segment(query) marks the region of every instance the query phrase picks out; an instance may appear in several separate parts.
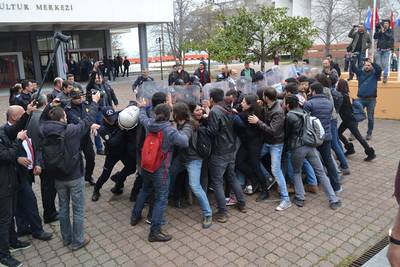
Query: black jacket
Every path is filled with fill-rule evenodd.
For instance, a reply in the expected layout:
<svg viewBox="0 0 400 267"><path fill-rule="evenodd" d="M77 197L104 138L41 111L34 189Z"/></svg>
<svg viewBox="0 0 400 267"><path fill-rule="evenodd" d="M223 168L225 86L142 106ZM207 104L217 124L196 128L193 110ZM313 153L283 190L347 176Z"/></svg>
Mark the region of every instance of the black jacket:
<svg viewBox="0 0 400 267"><path fill-rule="evenodd" d="M251 77L252 78L252 82L255 82L255 78L256 74L254 69L253 68L249 68ZM245 76L245 70L247 69L243 69L240 74L240 76Z"/></svg>
<svg viewBox="0 0 400 267"><path fill-rule="evenodd" d="M266 106L263 111L263 117L259 120L257 124L259 128L263 131L265 137L264 142L268 144L280 144L284 143L284 139L285 133L284 134L285 115L278 101L275 101L271 108Z"/></svg>
<svg viewBox="0 0 400 267"><path fill-rule="evenodd" d="M378 40L377 44L377 48L380 49L393 49L394 45L394 38L393 31L390 29L389 29L384 32L383 33L380 29L374 33L374 39L376 39Z"/></svg>
<svg viewBox="0 0 400 267"><path fill-rule="evenodd" d="M86 118L90 108L89 102L85 102L79 105L76 105L71 102L65 109L66 114L68 123L77 124L82 120ZM82 138L81 143L82 145L87 144L91 142L91 139L90 132L86 132L88 133Z"/></svg>
<svg viewBox="0 0 400 267"><path fill-rule="evenodd" d="M206 84L211 82L210 75L209 73L205 68L202 73L201 73L199 68L195 70L194 75L196 75L198 77L201 84L203 87Z"/></svg>
<svg viewBox="0 0 400 267"><path fill-rule="evenodd" d="M302 145L299 139L300 135L303 125L303 118L300 116L296 114L289 111L286 116L285 127L285 148L288 150L292 150L302 146ZM304 112L301 108L297 108L292 111L300 112Z"/></svg>
<svg viewBox="0 0 400 267"><path fill-rule="evenodd" d="M349 95L345 93L341 93L343 97L343 101L339 111L339 114L343 122L346 123L352 122L354 120L353 115L352 105L350 100L350 96ZM340 93L339 91L338 93Z"/></svg>
<svg viewBox="0 0 400 267"><path fill-rule="evenodd" d="M15 104L21 106L26 110L28 105L31 101L31 95L32 94L28 93L27 94L22 92L20 94L16 96L15 100Z"/></svg>
<svg viewBox="0 0 400 267"><path fill-rule="evenodd" d="M140 75L133 84L132 86L132 90L134 90L139 86L143 84L145 82L149 81L153 81L155 80L151 77L150 76L146 78L143 77L143 75Z"/></svg>
<svg viewBox="0 0 400 267"><path fill-rule="evenodd" d="M212 140L212 155L221 156L233 157L236 149L236 134L234 128L234 116L232 112L226 107L219 104L215 104L212 108L209 114L208 119L208 127L207 125L208 133Z"/></svg>
<svg viewBox="0 0 400 267"><path fill-rule="evenodd" d="M236 123L235 122L236 127L240 126L237 128L237 132L240 139L242 145L260 145L262 144L264 140L262 131L257 125L251 124L248 121L248 116L250 115L258 115L251 111L243 111L238 114L238 115L240 119L240 124ZM261 114L260 114L257 116L261 116Z"/></svg>
<svg viewBox="0 0 400 267"><path fill-rule="evenodd" d="M114 103L116 105L118 105L118 100L112 87L106 82L104 80L102 84L96 84L95 81L96 76L97 72L92 72L90 75L90 80L86 87L86 99L90 104L92 101L92 94L91 90L93 89L99 91L103 94L99 103L98 102L99 107L110 106Z"/></svg>
<svg viewBox="0 0 400 267"><path fill-rule="evenodd" d="M95 121L95 117L98 110L98 105L93 102L90 106L89 111L85 119L81 120L78 124L67 124L62 122L56 121L45 120L48 113L51 107L48 105L43 112L40 123L40 139L43 139L50 134L54 134L55 133L59 134L65 131L65 145L68 146L71 152L71 155L79 155L80 159L77 167L75 168L73 173L67 177L63 177L56 173L47 173L52 177L57 180L67 181L71 181L77 179L84 176L83 164L81 152L81 141L82 137L86 135L90 129L90 127ZM43 147L39 146L39 151L35 154L41 153ZM43 170L45 165L43 160L40 165Z"/></svg>

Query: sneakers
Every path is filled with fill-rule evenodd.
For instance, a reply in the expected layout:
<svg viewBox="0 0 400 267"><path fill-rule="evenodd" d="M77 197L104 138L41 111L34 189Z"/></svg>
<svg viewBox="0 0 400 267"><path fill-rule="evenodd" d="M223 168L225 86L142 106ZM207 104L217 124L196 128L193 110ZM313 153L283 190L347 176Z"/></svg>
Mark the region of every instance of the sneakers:
<svg viewBox="0 0 400 267"><path fill-rule="evenodd" d="M372 139L372 135L371 134L367 134L365 138L368 142L369 141Z"/></svg>
<svg viewBox="0 0 400 267"><path fill-rule="evenodd" d="M32 234L32 236L35 240L36 239L43 241L47 241L51 240L53 235L52 234L52 233L47 232L43 231L42 233L38 234Z"/></svg>
<svg viewBox="0 0 400 267"><path fill-rule="evenodd" d="M226 198L226 206L233 206L237 204L237 201L235 197L233 196L228 197L230 198Z"/></svg>
<svg viewBox="0 0 400 267"><path fill-rule="evenodd" d="M216 212L218 213L215 213L213 217L215 221L216 220L218 222L222 223L226 223L228 219L227 214L223 213L222 213Z"/></svg>
<svg viewBox="0 0 400 267"><path fill-rule="evenodd" d="M149 242L167 242L171 240L172 238L173 237L167 234L168 233L164 233L161 231L157 233L150 233L148 239Z"/></svg>
<svg viewBox="0 0 400 267"><path fill-rule="evenodd" d="M256 202L261 202L268 199L269 197L269 192L265 190L263 190L258 196L256 199Z"/></svg>
<svg viewBox="0 0 400 267"><path fill-rule="evenodd" d="M93 202L97 202L98 201L100 197L100 193L98 189L97 191L96 188L93 192L92 197L93 198L91 198Z"/></svg>
<svg viewBox="0 0 400 267"><path fill-rule="evenodd" d="M203 216L202 227L203 229L207 229L210 228L211 224L212 226L212 216L205 216L204 218Z"/></svg>
<svg viewBox="0 0 400 267"><path fill-rule="evenodd" d="M340 200L336 202L330 202L330 207L332 210L336 210L341 207L341 202Z"/></svg>
<svg viewBox="0 0 400 267"><path fill-rule="evenodd" d="M83 242L83 243L77 246L71 246L72 251L76 251L84 247L90 243L91 239L87 236Z"/></svg>
<svg viewBox="0 0 400 267"><path fill-rule="evenodd" d="M304 207L304 198L303 200L296 197L295 196L294 201L295 205L299 207Z"/></svg>
<svg viewBox="0 0 400 267"><path fill-rule="evenodd" d="M335 194L339 194L339 193L343 192L343 188L341 185L339 189L335 191Z"/></svg>
<svg viewBox="0 0 400 267"><path fill-rule="evenodd" d="M23 241L17 240L17 242L13 244L10 244L10 250L9 248L10 253L16 252L17 251L24 250L31 247L31 243L27 241Z"/></svg>
<svg viewBox="0 0 400 267"><path fill-rule="evenodd" d="M248 187L247 185L243 191L245 194L250 195L254 194L253 187L252 189L252 185L248 185Z"/></svg>
<svg viewBox="0 0 400 267"><path fill-rule="evenodd" d="M23 264L14 258L10 256L7 256L3 258L0 258L0 264L8 267L19 267L23 265Z"/></svg>
<svg viewBox="0 0 400 267"><path fill-rule="evenodd" d="M278 211L282 211L287 209L291 207L291 203L290 200L282 200L278 206L277 206L275 210Z"/></svg>

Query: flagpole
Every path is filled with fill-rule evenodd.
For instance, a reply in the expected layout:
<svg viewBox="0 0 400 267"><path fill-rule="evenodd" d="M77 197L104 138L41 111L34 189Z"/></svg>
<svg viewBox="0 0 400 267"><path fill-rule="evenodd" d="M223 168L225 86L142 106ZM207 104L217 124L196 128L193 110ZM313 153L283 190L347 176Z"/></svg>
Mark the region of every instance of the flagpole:
<svg viewBox="0 0 400 267"><path fill-rule="evenodd" d="M374 62L375 48L375 43L374 38L373 38L375 33L376 27L376 0L373 0L373 11L372 13L373 23L371 31L372 35L371 38L371 42L372 46L371 48L372 54L372 58Z"/></svg>

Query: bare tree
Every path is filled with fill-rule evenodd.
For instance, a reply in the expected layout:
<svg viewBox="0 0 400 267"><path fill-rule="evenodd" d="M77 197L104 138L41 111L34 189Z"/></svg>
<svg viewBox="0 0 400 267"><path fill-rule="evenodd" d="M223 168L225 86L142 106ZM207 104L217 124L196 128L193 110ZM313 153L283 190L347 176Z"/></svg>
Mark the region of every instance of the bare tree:
<svg viewBox="0 0 400 267"><path fill-rule="evenodd" d="M122 49L123 49L122 44L121 38L122 38L121 34L112 34L112 42L111 40L112 51L114 55L120 53L121 53Z"/></svg>
<svg viewBox="0 0 400 267"><path fill-rule="evenodd" d="M335 42L337 43L343 40L346 36L348 32L351 27L353 20L353 15L351 10L349 7L351 0L316 0L313 4L313 11L314 16L313 18L315 26L318 29L320 33L318 37L325 45L325 53L328 54L330 53L331 45Z"/></svg>

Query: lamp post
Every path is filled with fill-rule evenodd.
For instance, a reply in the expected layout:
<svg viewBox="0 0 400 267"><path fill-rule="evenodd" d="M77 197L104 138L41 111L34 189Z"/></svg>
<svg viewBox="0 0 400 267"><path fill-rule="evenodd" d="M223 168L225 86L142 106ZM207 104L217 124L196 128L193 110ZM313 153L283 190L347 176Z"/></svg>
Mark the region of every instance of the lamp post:
<svg viewBox="0 0 400 267"><path fill-rule="evenodd" d="M162 41L161 37L159 37L156 39L156 43L159 44L160 56L160 60L161 76L161 80L163 80L163 66L162 62L163 64L162 53Z"/></svg>

